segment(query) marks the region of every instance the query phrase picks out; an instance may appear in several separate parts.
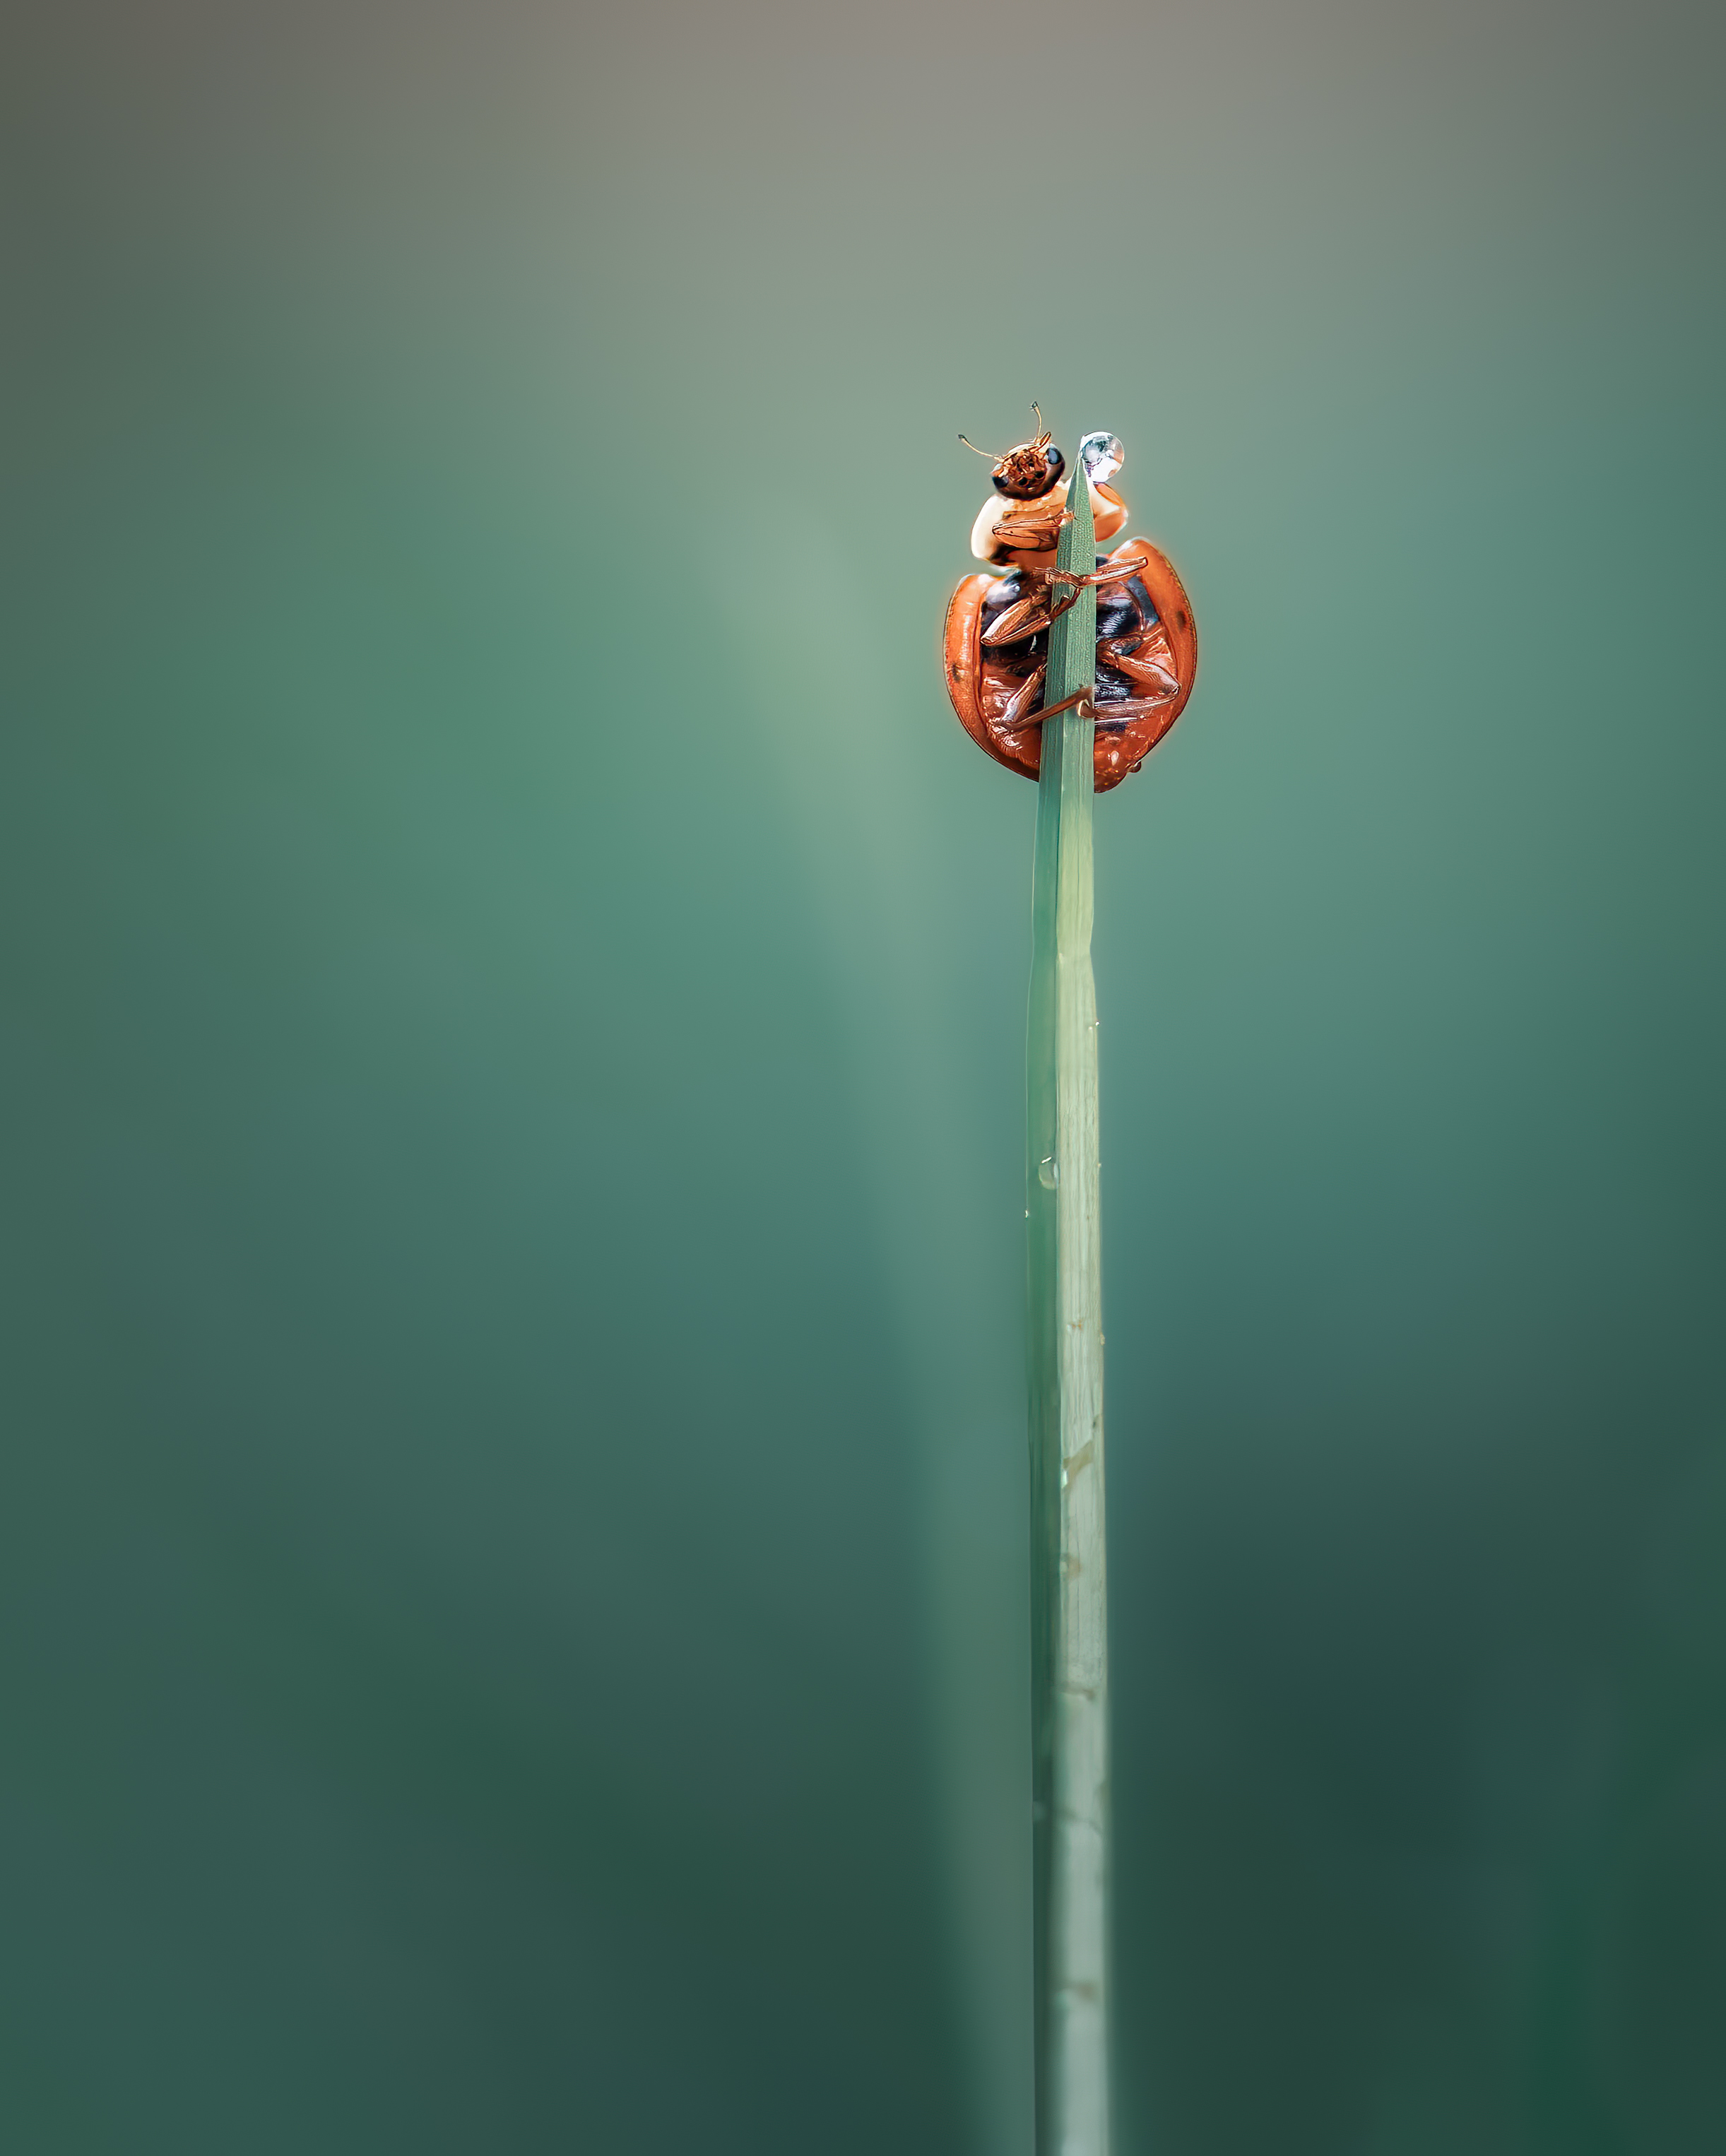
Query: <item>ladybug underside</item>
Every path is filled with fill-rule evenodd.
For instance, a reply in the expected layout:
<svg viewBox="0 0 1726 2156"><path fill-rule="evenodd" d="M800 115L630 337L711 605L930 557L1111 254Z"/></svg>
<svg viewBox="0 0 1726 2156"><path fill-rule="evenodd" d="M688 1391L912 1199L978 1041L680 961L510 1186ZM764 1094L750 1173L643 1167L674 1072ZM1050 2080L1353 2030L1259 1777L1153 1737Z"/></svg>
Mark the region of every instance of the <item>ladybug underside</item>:
<svg viewBox="0 0 1726 2156"><path fill-rule="evenodd" d="M1143 577L1104 586L1097 593L1097 653L1094 701L1097 712L1096 778L1100 791L1130 774L1174 721L1182 696L1177 660L1168 634ZM1040 727L1033 721L1044 701L1042 675L1048 657L1049 631L1045 629L1017 642L992 647L983 640L1007 608L1042 589L1038 571L1016 568L991 583L982 597L979 620L978 708L997 755L1022 769L1035 770L1039 759ZM1095 564L1103 567L1109 557L1098 554Z"/></svg>

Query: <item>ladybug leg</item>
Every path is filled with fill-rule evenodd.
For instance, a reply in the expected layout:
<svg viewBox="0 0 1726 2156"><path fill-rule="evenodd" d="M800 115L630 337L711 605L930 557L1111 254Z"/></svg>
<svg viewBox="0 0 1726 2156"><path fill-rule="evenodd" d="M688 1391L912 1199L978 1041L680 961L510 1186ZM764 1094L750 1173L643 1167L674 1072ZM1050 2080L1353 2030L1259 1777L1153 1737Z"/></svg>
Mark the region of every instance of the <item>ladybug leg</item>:
<svg viewBox="0 0 1726 2156"><path fill-rule="evenodd" d="M984 648L1020 641L1050 626L1050 616L1047 596L1038 594L1021 599L1003 610L980 639Z"/></svg>
<svg viewBox="0 0 1726 2156"><path fill-rule="evenodd" d="M1147 565L1143 557L1133 557L1118 563L1112 562L1092 572L1084 574L1057 569L1045 569L1044 578L1051 587L1057 584L1071 588L1071 595L1057 611L1075 603L1079 593L1085 587L1099 587L1126 581L1140 573Z"/></svg>
<svg viewBox="0 0 1726 2156"><path fill-rule="evenodd" d="M1083 574L1044 568L1040 574L1050 592L1048 598L1035 595L1021 599L1004 610L980 639L985 647L1020 641L1045 629L1076 604L1083 588L1126 581L1140 572L1143 562L1137 557L1122 565ZM1056 586L1067 587L1066 596L1055 600L1053 594Z"/></svg>
<svg viewBox="0 0 1726 2156"><path fill-rule="evenodd" d="M1020 723L1041 726L1044 720L1075 708L1081 717L1095 719L1097 716L1091 688L1085 688L1076 692L1062 701L1031 714Z"/></svg>
<svg viewBox="0 0 1726 2156"><path fill-rule="evenodd" d="M1166 635L1154 629L1145 636L1099 639L1097 647L1098 660L1126 675L1138 693L1154 701L1175 695L1179 686ZM1135 647L1130 654L1119 649L1124 644Z"/></svg>
<svg viewBox="0 0 1726 2156"><path fill-rule="evenodd" d="M1041 687L1046 675L1046 663L1040 663L1016 690L1002 711L995 724L1003 730L1011 730L1027 722L1031 716L1030 706ZM1035 719L1040 721L1043 715L1036 712Z"/></svg>
<svg viewBox="0 0 1726 2156"><path fill-rule="evenodd" d="M1038 552L1049 551L1056 545L1062 526L1071 518L1071 511L1051 504L1046 506L1035 506L1004 513L993 527L993 536L999 544L1015 552Z"/></svg>

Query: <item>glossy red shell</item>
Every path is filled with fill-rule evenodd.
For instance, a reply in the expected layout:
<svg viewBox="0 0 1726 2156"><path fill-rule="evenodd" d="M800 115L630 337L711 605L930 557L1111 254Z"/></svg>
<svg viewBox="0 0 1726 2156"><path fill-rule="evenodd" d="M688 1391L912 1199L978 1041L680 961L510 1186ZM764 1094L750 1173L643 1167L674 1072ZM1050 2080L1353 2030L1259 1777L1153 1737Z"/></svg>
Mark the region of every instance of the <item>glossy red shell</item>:
<svg viewBox="0 0 1726 2156"><path fill-rule="evenodd" d="M1173 726L1190 694L1196 670L1197 637L1190 603L1176 572L1164 554L1146 540L1133 537L1107 557L1112 562L1143 556L1146 564L1135 582L1155 613L1153 619L1142 598L1133 595L1124 634L1100 638L1098 716L1094 750L1095 791L1108 791L1133 771ZM949 696L961 724L981 749L1007 767L1035 779L1040 768L1041 688L1015 724L1008 708L1030 675L1024 648L987 651L981 644L986 604L1003 580L991 574L975 574L961 582L948 607L945 635L945 670ZM1105 587L1105 593L1133 593L1129 587Z"/></svg>

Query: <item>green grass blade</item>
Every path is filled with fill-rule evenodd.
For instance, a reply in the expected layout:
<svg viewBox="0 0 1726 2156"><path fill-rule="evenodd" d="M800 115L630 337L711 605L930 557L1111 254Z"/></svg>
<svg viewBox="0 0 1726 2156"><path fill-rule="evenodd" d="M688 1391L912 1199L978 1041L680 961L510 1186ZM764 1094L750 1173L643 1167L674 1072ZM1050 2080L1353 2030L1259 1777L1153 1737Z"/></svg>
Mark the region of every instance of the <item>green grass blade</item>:
<svg viewBox="0 0 1726 2156"><path fill-rule="evenodd" d="M1037 2156L1107 2156L1109 2139L1108 1979L1108 1766L1096 1009L1090 951L1093 908L1093 721L1070 711L1045 723L1041 750L1033 899L1033 950L1027 1070L1028 1358L1032 1499L1034 1872ZM1095 680L1096 597L1090 587L1052 628L1045 702L1056 704ZM1082 468L1073 474L1056 566L1088 572L1095 563L1094 525Z"/></svg>

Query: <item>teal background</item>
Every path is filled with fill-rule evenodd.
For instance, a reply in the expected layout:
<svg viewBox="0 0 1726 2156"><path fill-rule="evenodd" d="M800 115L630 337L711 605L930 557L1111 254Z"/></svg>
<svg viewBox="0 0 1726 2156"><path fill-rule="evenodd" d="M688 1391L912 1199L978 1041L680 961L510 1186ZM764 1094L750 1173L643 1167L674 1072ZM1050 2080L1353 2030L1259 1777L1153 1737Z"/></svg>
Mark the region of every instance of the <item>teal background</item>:
<svg viewBox="0 0 1726 2156"><path fill-rule="evenodd" d="M1726 1447L1721 1443L1721 33L1717 10L1580 5L778 4L617 10L455 1L119 7L15 14L0 66L5 158L3 2134L28 2156L1027 2150L1028 2017L1019 1187L1032 788L986 763L948 715L937 661L984 470L953 440L1110 426L1128 450L1122 485L1194 598L1199 685L1146 773L1098 809L1122 2148L1159 2156L1700 2156L1726 2140Z"/></svg>

